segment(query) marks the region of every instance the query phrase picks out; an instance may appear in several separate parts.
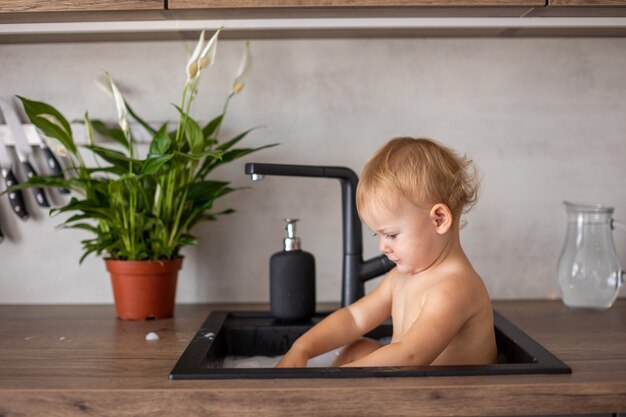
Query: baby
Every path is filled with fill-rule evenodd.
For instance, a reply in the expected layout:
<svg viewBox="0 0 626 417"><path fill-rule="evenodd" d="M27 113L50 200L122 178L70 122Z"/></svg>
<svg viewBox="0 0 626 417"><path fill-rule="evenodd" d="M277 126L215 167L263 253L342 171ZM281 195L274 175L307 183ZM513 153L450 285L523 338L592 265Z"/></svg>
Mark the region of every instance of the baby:
<svg viewBox="0 0 626 417"><path fill-rule="evenodd" d="M438 143L427 139L395 138L380 149L366 165L357 188L357 207L361 219L375 234L379 241L379 250L397 265L384 278L379 286L351 305L335 311L299 338L276 366L281 367L305 367L309 359L343 346L333 365L350 367L491 364L496 362L497 352L494 333L492 308L487 290L462 249L459 234L460 215L471 207L477 198L478 181L470 161ZM392 316L393 334L389 344L384 345L363 336Z"/></svg>

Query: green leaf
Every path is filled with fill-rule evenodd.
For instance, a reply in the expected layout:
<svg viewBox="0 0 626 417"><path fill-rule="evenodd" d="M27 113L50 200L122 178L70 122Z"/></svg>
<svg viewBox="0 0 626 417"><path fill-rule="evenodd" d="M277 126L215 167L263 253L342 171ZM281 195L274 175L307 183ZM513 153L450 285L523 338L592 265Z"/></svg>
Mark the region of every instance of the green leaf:
<svg viewBox="0 0 626 417"><path fill-rule="evenodd" d="M151 142L149 151L148 155L164 155L169 151L172 141L167 131L167 124L163 124L159 130L160 131L155 132L153 138Z"/></svg>
<svg viewBox="0 0 626 417"><path fill-rule="evenodd" d="M173 158L174 154L168 154L166 155L157 156L153 157L150 157L144 161L143 167L140 175L154 175L158 173L162 169L165 164Z"/></svg>
<svg viewBox="0 0 626 417"><path fill-rule="evenodd" d="M194 225L200 221L216 221L218 216L231 214L237 212L233 209L229 208L229 209L224 210L217 213L205 213L204 210L198 210L197 214L188 224L188 228L191 229Z"/></svg>
<svg viewBox="0 0 626 417"><path fill-rule="evenodd" d="M217 151L207 151L195 154L193 153L175 152L175 155L182 159L195 160L200 160L204 158L209 156L217 160L221 160L222 156L221 152Z"/></svg>
<svg viewBox="0 0 626 417"><path fill-rule="evenodd" d="M141 161L134 160L128 157L121 152L102 147L95 145L85 145L85 147L93 152L99 156L106 161L128 172L132 164L140 168Z"/></svg>
<svg viewBox="0 0 626 417"><path fill-rule="evenodd" d="M146 122L140 117L138 116L128 103L125 100L125 104L128 111L131 116L132 117L138 122L152 135L156 134L156 130L153 128Z"/></svg>
<svg viewBox="0 0 626 417"><path fill-rule="evenodd" d="M219 160L208 160L204 161L201 167L198 172L197 177L204 178L210 172L218 166L223 164L245 156L263 149L273 147L279 145L276 143L254 148L246 148L234 149L229 151L222 154L222 158Z"/></svg>
<svg viewBox="0 0 626 417"><path fill-rule="evenodd" d="M86 112L83 119L86 129L87 136L89 144L93 145L95 141L95 137L93 124L92 124L90 118L89 120L88 112Z"/></svg>
<svg viewBox="0 0 626 417"><path fill-rule="evenodd" d="M223 210L219 212L215 213L211 214L215 216L220 216L233 214L236 213L236 210L229 208L230 209Z"/></svg>
<svg viewBox="0 0 626 417"><path fill-rule="evenodd" d="M110 173L114 174L121 175L127 171L119 168L120 167L111 166L107 166L105 167L98 167L86 168L85 167L84 172L90 175L93 174L101 172L104 173Z"/></svg>
<svg viewBox="0 0 626 417"><path fill-rule="evenodd" d="M234 191L235 189L228 187L224 187L216 192L216 193L208 198L204 201L200 201L195 204L198 207L203 211L208 210L213 208L214 201L219 198Z"/></svg>
<svg viewBox="0 0 626 417"><path fill-rule="evenodd" d="M87 199L79 200L73 196L70 201L65 206L50 210L51 214L56 214L68 212L81 212L96 220L103 220L109 222L114 221L113 214L109 209L109 208L106 204L102 204L94 199Z"/></svg>
<svg viewBox="0 0 626 417"><path fill-rule="evenodd" d="M231 208L227 208L229 209L226 209L217 213L215 213L216 216L221 215L227 215L232 214L236 212L237 211Z"/></svg>
<svg viewBox="0 0 626 417"><path fill-rule="evenodd" d="M81 265L85 259L85 258L91 254L96 251L96 248L91 248L89 249L84 251L84 252L79 261L79 265Z"/></svg>
<svg viewBox="0 0 626 417"><path fill-rule="evenodd" d="M71 216L71 217L61 224L56 227L61 228L65 228L69 226L73 223L88 219L92 219L90 215L84 214L78 214Z"/></svg>
<svg viewBox="0 0 626 417"><path fill-rule="evenodd" d="M17 96L22 103L30 121L47 136L59 140L67 150L73 154L76 154L77 148L74 142L71 127L66 118L56 109L49 104L30 100L21 96Z"/></svg>
<svg viewBox="0 0 626 417"><path fill-rule="evenodd" d="M12 186L0 193L0 195L13 191L21 190L31 188L39 188L54 187L75 189L80 182L79 180L63 178L54 176L33 176L26 181Z"/></svg>
<svg viewBox="0 0 626 417"><path fill-rule="evenodd" d="M185 125L185 136L190 147L191 153L201 153L204 149L204 137L201 129L197 123L193 119L187 118Z"/></svg>
<svg viewBox="0 0 626 417"><path fill-rule="evenodd" d="M214 200L216 195L218 195L221 190L229 185L229 182L217 181L210 181L201 181L190 184L187 191L187 201L193 202L198 201L204 203L209 200Z"/></svg>
<svg viewBox="0 0 626 417"><path fill-rule="evenodd" d="M204 138L210 138L220 125L223 119L224 115L222 114L213 119L202 129L203 133Z"/></svg>
<svg viewBox="0 0 626 417"><path fill-rule="evenodd" d="M230 140L224 143L219 146L218 147L219 150L224 151L229 149L243 139L249 133L261 127L262 126L258 126L241 133Z"/></svg>
<svg viewBox="0 0 626 417"><path fill-rule="evenodd" d="M102 136L110 139L122 145L125 149L130 150L131 145L128 140L121 128L117 128L109 127L106 124L99 120L92 120L91 123L95 131L99 133Z"/></svg>
<svg viewBox="0 0 626 417"><path fill-rule="evenodd" d="M81 229L89 231L97 235L99 234L99 229L90 224L86 223L76 223L78 224L67 225L62 228L71 229Z"/></svg>
<svg viewBox="0 0 626 417"><path fill-rule="evenodd" d="M202 130L196 121L192 117L187 114L179 107L175 106L178 111L183 122L183 133L189 146L191 153L199 153L203 151L205 147L205 138L203 134Z"/></svg>
<svg viewBox="0 0 626 417"><path fill-rule="evenodd" d="M21 96L17 96L20 101L21 101L30 120L47 115L52 116L59 124L54 124L61 128L67 136L71 137L72 133L71 126L65 117L54 107L46 103L27 99L27 98Z"/></svg>
<svg viewBox="0 0 626 417"><path fill-rule="evenodd" d="M186 246L190 245L193 246L197 245L198 241L199 240L195 237L191 235L187 234L182 234L178 239L178 245L179 247Z"/></svg>
<svg viewBox="0 0 626 417"><path fill-rule="evenodd" d="M271 145L266 145L256 148L246 148L234 149L230 151L226 152L222 154L222 159L221 163L230 162L234 160L263 149L269 148L278 145L276 144L269 144Z"/></svg>

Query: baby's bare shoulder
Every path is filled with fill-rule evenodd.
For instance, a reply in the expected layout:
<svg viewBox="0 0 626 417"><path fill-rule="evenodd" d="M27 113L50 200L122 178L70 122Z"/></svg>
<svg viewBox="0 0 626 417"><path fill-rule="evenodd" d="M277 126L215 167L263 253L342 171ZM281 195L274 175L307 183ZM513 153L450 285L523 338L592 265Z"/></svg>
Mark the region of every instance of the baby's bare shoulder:
<svg viewBox="0 0 626 417"><path fill-rule="evenodd" d="M427 289L427 297L448 304L456 305L460 309L474 310L477 305L484 301L488 301L488 295L481 278L472 268L459 268L448 271L437 279L432 286Z"/></svg>

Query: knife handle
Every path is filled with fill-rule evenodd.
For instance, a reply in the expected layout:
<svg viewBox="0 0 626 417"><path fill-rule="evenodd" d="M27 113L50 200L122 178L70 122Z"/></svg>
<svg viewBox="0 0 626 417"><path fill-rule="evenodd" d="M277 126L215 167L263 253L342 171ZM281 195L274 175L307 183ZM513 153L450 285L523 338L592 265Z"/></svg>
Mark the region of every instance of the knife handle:
<svg viewBox="0 0 626 417"><path fill-rule="evenodd" d="M23 220L26 220L29 216L23 198L22 194L20 190L16 190L8 192L8 197L12 208L15 214ZM5 174L5 180L7 188L11 187L18 184L17 179L10 168Z"/></svg>
<svg viewBox="0 0 626 417"><path fill-rule="evenodd" d="M43 153L48 167L52 175L56 176L63 179L63 175L61 167L58 161L54 155L50 148L43 144L39 145ZM59 191L64 194L68 194L71 192L65 188L60 188Z"/></svg>
<svg viewBox="0 0 626 417"><path fill-rule="evenodd" d="M4 235L1 229L0 230L0 242L1 244L4 239Z"/></svg>
<svg viewBox="0 0 626 417"><path fill-rule="evenodd" d="M37 188L32 188L34 194L37 202L41 207L51 207L46 197L45 192L43 188L35 187ZM33 167L27 159L21 162L25 173L28 179L38 175Z"/></svg>

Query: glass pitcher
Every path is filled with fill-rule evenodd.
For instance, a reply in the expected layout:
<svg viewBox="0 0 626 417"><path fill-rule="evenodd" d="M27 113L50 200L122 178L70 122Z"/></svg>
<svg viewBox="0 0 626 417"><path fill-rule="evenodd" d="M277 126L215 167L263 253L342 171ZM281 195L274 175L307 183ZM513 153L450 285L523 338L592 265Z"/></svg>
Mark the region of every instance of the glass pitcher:
<svg viewBox="0 0 626 417"><path fill-rule="evenodd" d="M623 280L623 275L619 262L613 240L612 231L614 227L626 230L625 225L611 218L615 208L606 206L593 204L576 203L564 201L567 217L567 230L564 244L558 264L558 282L564 304L571 308L585 308L603 310L608 309L616 298Z"/></svg>

